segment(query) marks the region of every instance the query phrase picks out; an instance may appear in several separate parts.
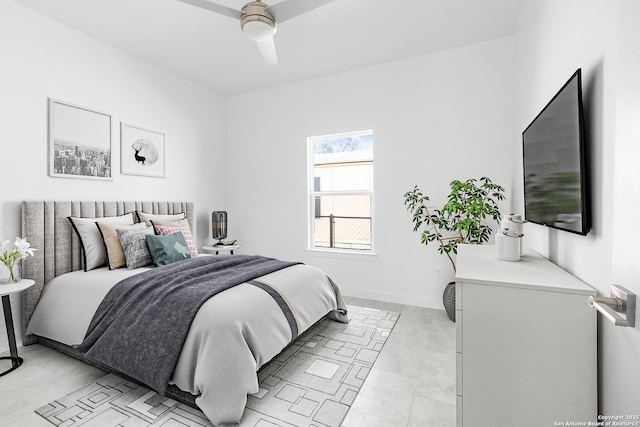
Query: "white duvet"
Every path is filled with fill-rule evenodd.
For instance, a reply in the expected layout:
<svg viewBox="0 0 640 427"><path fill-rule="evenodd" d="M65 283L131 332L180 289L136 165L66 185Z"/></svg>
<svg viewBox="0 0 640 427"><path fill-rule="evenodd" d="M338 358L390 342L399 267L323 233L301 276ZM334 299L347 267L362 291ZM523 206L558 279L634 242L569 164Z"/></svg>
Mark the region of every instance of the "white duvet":
<svg viewBox="0 0 640 427"><path fill-rule="evenodd" d="M258 393L257 370L281 351L291 340L291 330L285 317L275 301L267 292L253 285L241 284L219 294L205 302L196 315L187 336L171 382L183 390L199 396L195 402L214 425L237 423L242 416L248 394ZM77 271L60 276L45 285L42 295L27 329L27 333L42 336L71 346L81 343L95 311L110 288L125 277L145 271L120 269L111 271L105 268L87 272ZM338 289L322 271L306 265L297 265L257 278L277 290L287 302L296 319L300 334L331 311L335 319L346 321L346 307Z"/></svg>

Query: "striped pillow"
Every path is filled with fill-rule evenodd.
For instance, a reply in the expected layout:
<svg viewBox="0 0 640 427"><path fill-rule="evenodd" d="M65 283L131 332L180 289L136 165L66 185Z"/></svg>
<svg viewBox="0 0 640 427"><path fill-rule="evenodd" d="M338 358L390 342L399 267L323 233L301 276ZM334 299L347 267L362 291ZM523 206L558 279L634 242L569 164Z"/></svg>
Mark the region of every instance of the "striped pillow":
<svg viewBox="0 0 640 427"><path fill-rule="evenodd" d="M156 234L164 236L174 234L180 232L182 233L193 258L199 255L199 254L194 243L190 228L189 226L165 226L159 225L154 227Z"/></svg>

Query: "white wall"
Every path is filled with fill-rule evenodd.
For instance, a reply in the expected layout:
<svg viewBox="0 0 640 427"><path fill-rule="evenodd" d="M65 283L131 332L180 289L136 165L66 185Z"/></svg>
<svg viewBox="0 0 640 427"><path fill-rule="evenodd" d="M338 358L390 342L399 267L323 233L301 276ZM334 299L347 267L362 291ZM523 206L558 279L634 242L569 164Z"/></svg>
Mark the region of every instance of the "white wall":
<svg viewBox="0 0 640 427"><path fill-rule="evenodd" d="M516 131L521 132L578 67L583 69L583 90L591 168L593 229L586 237L552 230L531 224L525 228L526 243L598 290L599 294L609 296L611 283L619 283L640 295L640 286L637 279L640 273L636 257L638 234L630 224L628 216L640 209L639 172L637 167L638 141L638 110L640 90L637 79L640 69L638 56L640 29L637 25L640 9L635 1L581 0L542 0L526 2L516 36ZM640 336L637 325L635 329L615 327L607 321L599 319L599 381L600 413L606 415L637 414L640 407L638 384L640 376ZM518 166L514 176L516 210L522 210L522 169ZM521 165L521 151L517 151L514 164Z"/></svg>
<svg viewBox="0 0 640 427"><path fill-rule="evenodd" d="M457 49L403 60L230 98L228 113L229 144L229 236L239 239L244 253L257 253L295 260L320 267L336 280L345 294L418 305L441 308L444 285L454 277L445 255L439 255L435 247L421 245L418 233L412 231L411 217L403 205L403 194L417 184L441 207L444 202L450 180L486 176L509 188L513 139L513 38L505 38ZM307 136L374 129L375 241L377 257L321 256L306 250L307 244ZM446 277L436 277L436 268L443 268Z"/></svg>
<svg viewBox="0 0 640 427"><path fill-rule="evenodd" d="M174 76L7 0L0 0L0 95L0 183L0 237L11 240L20 235L20 201L25 200L189 200L195 202L197 219L194 227L198 240L203 241L209 238L209 217L211 210L226 203L225 99L210 91ZM112 146L113 174L112 182L47 177L47 97L54 98L112 114L113 132ZM119 121L166 132L166 178L143 177L120 174ZM4 326L0 323L0 352L8 348ZM12 297L15 322L21 317L19 300ZM6 272L0 267L0 276L6 276Z"/></svg>
<svg viewBox="0 0 640 427"><path fill-rule="evenodd" d="M640 3L634 0L620 0L617 46L616 101L614 186L612 190L614 199L612 224L613 230L612 282L622 285L640 296L640 264L638 260L637 242L640 241L640 232L630 219L636 212L640 211L640 171L637 166L640 155L640 67L640 29L637 24L640 20ZM637 389L640 382L640 317L636 317L636 326L634 330L614 327L603 321L601 337L601 351L602 365L601 369L602 399L603 407L609 414L618 413L627 413L638 414L640 406L640 394Z"/></svg>
<svg viewBox="0 0 640 427"><path fill-rule="evenodd" d="M516 126L518 141L517 155L513 162L517 167L514 177L515 200L514 210L523 212L521 133L578 67L583 69L583 93L587 131L590 147L588 154L591 165L590 181L592 188L592 230L587 237L547 229L530 223L525 229L526 243L584 280L595 283L608 283L610 276L611 235L607 225L611 223L612 152L610 148L613 136L611 124L613 116L611 105L611 85L604 83L605 76L612 63L604 60L609 54L614 26L611 8L606 1L583 2L571 0L559 2L546 1L538 2L526 2L516 36L516 103L517 107ZM598 264L586 260L599 259Z"/></svg>

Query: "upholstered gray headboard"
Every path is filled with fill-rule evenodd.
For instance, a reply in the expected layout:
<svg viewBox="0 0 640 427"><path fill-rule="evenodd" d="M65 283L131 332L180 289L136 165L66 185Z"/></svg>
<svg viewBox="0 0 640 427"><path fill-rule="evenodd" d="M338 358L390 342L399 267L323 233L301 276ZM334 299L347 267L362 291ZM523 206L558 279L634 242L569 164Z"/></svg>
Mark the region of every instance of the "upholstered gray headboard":
<svg viewBox="0 0 640 427"><path fill-rule="evenodd" d="M25 330L41 294L44 284L62 274L83 268L80 242L67 217L72 216L90 218L96 218L120 215L137 210L157 214L172 214L184 212L193 228L194 215L192 202L159 202L75 201L22 201L22 237L27 239L31 246L37 249L34 256L23 259L21 267L21 277L35 280L35 285L22 293L23 344L27 345L35 343L35 336L26 336Z"/></svg>

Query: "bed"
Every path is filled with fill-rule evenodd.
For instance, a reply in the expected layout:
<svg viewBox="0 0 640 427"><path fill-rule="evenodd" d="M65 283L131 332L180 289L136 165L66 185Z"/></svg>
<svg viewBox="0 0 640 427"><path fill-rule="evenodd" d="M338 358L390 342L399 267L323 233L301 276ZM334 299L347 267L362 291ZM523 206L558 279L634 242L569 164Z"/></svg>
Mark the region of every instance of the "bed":
<svg viewBox="0 0 640 427"><path fill-rule="evenodd" d="M257 370L291 344L295 337L326 316L341 322L347 322L346 307L337 287L323 272L310 266L294 263L229 288L206 300L195 313L169 379L165 395L200 408L214 425L239 422L249 395L258 392ZM90 324L104 297L112 294L115 283L137 281L149 286L149 280L141 280L166 268L177 268L182 262L168 266L130 270L123 268L109 270L106 266L85 272L80 242L67 217L96 218L111 217L137 211L159 215L184 214L193 225L193 204L189 202L118 202L24 201L22 205L22 234L37 250L34 257L23 260L22 276L35 280L36 284L23 293L23 343L27 345L39 342L104 369L144 383L139 377L79 352ZM244 259L235 255L221 256L205 255L184 262L200 266L225 262L239 262ZM150 352L138 345L124 355L134 361ZM186 275L193 276L190 270Z"/></svg>

